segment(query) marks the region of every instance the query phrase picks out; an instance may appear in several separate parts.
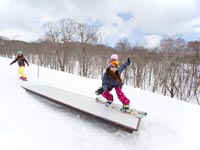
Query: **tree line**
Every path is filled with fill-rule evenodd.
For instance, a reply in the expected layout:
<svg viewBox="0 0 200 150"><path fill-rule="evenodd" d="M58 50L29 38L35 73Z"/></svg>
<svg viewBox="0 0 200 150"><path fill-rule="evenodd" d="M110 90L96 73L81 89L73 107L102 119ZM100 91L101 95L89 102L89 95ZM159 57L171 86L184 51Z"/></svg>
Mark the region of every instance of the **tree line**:
<svg viewBox="0 0 200 150"><path fill-rule="evenodd" d="M63 19L56 22L49 22L43 25L45 34L36 42L27 43L27 42L2 39L0 41L0 56L11 58L15 57L18 49L22 49L25 56L30 63L37 64L39 58L40 60L40 65L46 67L53 69L75 74L89 78L98 79L102 77L103 72L107 65L111 54L116 53L120 56L119 60L121 64L126 61L129 56L133 63L128 68L123 74L124 84L130 85L138 88L151 90L153 92L161 93L166 96L175 97L186 102L194 101L199 105L200 91L200 41L187 42L180 38L167 38L162 40L158 48L151 49L147 49L141 46L131 46L131 45L127 38L119 39L114 48L101 44L102 34L100 34L97 27L85 24L82 24L70 19ZM39 53L40 58L38 56Z"/></svg>

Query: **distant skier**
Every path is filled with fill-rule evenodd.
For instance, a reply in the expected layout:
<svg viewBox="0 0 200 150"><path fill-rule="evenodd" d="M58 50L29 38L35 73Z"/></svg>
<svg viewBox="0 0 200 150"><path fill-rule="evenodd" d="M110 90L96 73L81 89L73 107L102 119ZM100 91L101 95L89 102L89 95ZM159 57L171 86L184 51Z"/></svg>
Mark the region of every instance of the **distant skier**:
<svg viewBox="0 0 200 150"><path fill-rule="evenodd" d="M27 80L27 78L24 72L25 66L25 62L28 67L29 65L29 63L28 62L23 55L22 51L20 50L19 49L18 54L14 61L11 62L10 65L15 64L13 63L18 62L18 67L19 65L18 72L20 76L20 79L25 80Z"/></svg>
<svg viewBox="0 0 200 150"><path fill-rule="evenodd" d="M114 87L115 89L115 90L119 100L122 102L123 106L121 110L124 111L128 110L129 108L130 100L126 97L122 91L122 89L123 83L121 78L121 74L131 62L129 58L127 60L123 65L119 66L118 56L117 54L113 54L111 57L109 62L109 66L107 67L102 79L102 87L101 87L95 91L96 96L97 95L102 95L106 100L107 98L106 106L109 106L113 101L113 95L109 93Z"/></svg>

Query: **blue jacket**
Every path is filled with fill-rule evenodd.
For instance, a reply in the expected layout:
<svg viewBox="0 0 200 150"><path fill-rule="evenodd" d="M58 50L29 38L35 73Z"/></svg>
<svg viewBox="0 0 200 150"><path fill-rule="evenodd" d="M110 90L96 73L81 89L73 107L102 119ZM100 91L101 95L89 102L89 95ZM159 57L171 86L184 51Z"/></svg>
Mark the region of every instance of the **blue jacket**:
<svg viewBox="0 0 200 150"><path fill-rule="evenodd" d="M122 87L123 83L122 81L117 81L110 75L106 72L103 74L102 83L102 87L104 92L109 89L110 90L112 90L112 88L117 87ZM130 64L129 62L125 62L124 64L119 67L117 67L117 69L120 75L124 70L125 70L128 65L130 65ZM107 67L106 71L108 69Z"/></svg>

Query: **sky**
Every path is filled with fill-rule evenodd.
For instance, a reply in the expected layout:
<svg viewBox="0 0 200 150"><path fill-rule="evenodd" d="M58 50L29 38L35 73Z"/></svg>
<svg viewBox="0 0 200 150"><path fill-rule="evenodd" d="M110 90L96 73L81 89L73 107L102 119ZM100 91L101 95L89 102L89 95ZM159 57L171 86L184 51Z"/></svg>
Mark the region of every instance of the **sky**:
<svg viewBox="0 0 200 150"><path fill-rule="evenodd" d="M44 24L50 21L57 21L64 18L69 18L81 23L99 26L99 32L103 34L102 43L107 45L114 46L119 39L127 38L131 44L138 43L152 43L156 45L162 37L172 37L179 36L183 38L187 41L196 40L200 40L200 0L126 0L66 0L18 0L20 1L12 0L0 0L0 18L1 22L0 27L0 36L4 36L10 39L21 40L30 42L39 39L44 33L43 24Z"/></svg>
<svg viewBox="0 0 200 150"><path fill-rule="evenodd" d="M99 121L80 114L79 112L70 111L70 109L51 103L45 99L39 97L25 91L21 86L26 85L40 85L51 86L68 91L90 97L95 99L95 95L94 91L101 85L101 80L90 79L60 71L52 70L40 66L40 78L37 77L38 66L30 63L29 67L25 67L25 72L29 81L21 81L17 72L18 67L17 63L9 66L11 59L0 57L0 68L5 72L0 74L0 88L0 150L64 150L68 149L73 150L101 150L105 149L124 150L200 150L200 106L158 94L125 85L123 87L123 91L130 100L130 107L148 112L147 116L140 121L139 131L131 133L127 132L105 124ZM115 90L110 91L114 97L114 103L121 104L116 95ZM107 108L102 106L103 112L108 114ZM81 101L80 99L72 98L72 100ZM82 100L86 101L91 99L84 98Z"/></svg>

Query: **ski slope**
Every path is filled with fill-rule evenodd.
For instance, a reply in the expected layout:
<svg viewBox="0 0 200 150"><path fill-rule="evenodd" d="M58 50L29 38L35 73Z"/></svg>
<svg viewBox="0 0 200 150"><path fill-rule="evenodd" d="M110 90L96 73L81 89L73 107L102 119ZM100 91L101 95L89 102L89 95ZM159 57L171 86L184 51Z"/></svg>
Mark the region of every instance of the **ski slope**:
<svg viewBox="0 0 200 150"><path fill-rule="evenodd" d="M49 102L41 98L27 92L19 86L36 84L49 85L95 98L94 90L98 88L101 84L100 80L89 79L74 75L40 67L40 79L37 78L37 66L31 64L25 70L29 81L25 82L18 79L17 69L18 69L17 63L11 66L8 64L13 60L0 57L0 66L1 70L0 77L0 149L3 150L64 150L68 149L73 150L100 150L104 149L125 150L200 150L200 106L156 94L138 89L128 86L124 86L123 90L129 99L131 99L131 106L148 112L148 116L141 120L139 131L132 134L126 132L92 119L58 105ZM114 94L116 103L119 103L119 101Z"/></svg>

